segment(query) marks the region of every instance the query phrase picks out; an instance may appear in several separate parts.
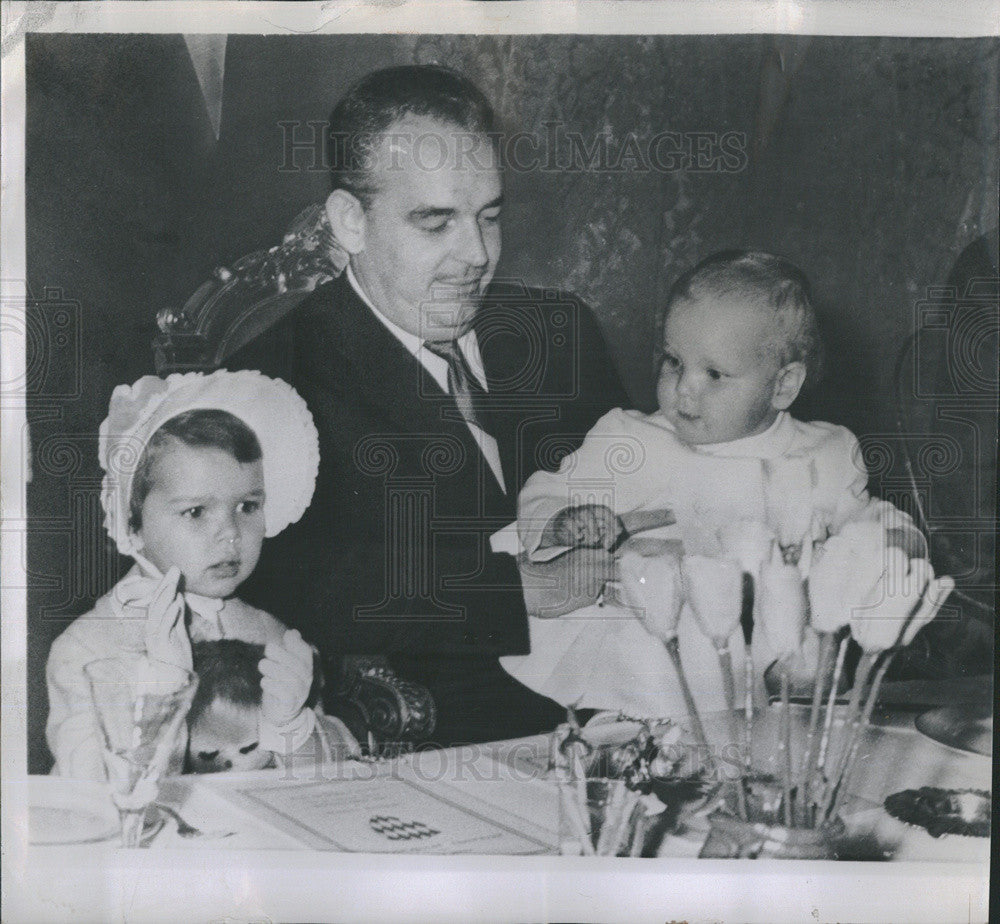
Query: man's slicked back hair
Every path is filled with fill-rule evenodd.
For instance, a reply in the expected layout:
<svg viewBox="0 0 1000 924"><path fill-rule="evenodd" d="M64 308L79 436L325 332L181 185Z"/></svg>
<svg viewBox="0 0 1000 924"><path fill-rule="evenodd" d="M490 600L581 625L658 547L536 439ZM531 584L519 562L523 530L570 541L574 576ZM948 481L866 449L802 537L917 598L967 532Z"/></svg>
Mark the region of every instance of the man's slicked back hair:
<svg viewBox="0 0 1000 924"><path fill-rule="evenodd" d="M355 196L367 210L377 189L373 182L374 152L383 134L396 122L407 117L429 117L465 133L496 137L493 108L478 87L458 72L440 65L405 65L379 70L369 74L353 86L334 108L330 116L328 130L328 156L333 190L343 189Z"/></svg>

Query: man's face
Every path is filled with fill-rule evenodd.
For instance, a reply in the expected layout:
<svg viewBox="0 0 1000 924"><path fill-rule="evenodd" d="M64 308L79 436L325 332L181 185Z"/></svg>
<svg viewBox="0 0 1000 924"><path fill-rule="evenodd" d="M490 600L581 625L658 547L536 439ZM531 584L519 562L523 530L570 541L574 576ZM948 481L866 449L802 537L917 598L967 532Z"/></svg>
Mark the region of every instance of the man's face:
<svg viewBox="0 0 1000 924"><path fill-rule="evenodd" d="M364 216L364 248L352 257L352 267L363 290L382 313L401 328L426 340L448 340L461 335L470 326L482 294L494 274L501 247L499 219L502 196L501 180L488 138L475 139L456 127L428 117L407 117L394 124L381 139L372 176L377 189ZM475 154L468 152L475 140Z"/></svg>

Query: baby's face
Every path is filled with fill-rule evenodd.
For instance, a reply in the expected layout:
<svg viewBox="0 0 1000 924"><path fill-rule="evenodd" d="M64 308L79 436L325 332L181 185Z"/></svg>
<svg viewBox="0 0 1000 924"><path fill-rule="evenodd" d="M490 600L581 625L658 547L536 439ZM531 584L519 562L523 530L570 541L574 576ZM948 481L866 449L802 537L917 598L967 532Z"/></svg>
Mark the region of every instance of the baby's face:
<svg viewBox="0 0 1000 924"><path fill-rule="evenodd" d="M774 352L768 345L768 337L773 334L773 322L762 308L749 307L734 298L707 296L681 300L670 309L664 328L664 357L657 388L660 409L675 427L678 437L689 445L722 443L763 432L773 423L777 414L773 401L779 368Z"/></svg>
<svg viewBox="0 0 1000 924"><path fill-rule="evenodd" d="M197 773L256 770L265 768L270 762L270 752L259 748L259 710L251 707L243 707L221 700L215 700L191 725L189 732L189 755L190 769Z"/></svg>
<svg viewBox="0 0 1000 924"><path fill-rule="evenodd" d="M264 486L262 462L241 463L228 453L216 448L187 446L178 440L164 450L153 466L151 487L142 507L142 525L138 532L143 554L165 573L172 566L179 567L184 577L184 589L208 597L228 597L252 573L258 561L265 530L263 510Z"/></svg>

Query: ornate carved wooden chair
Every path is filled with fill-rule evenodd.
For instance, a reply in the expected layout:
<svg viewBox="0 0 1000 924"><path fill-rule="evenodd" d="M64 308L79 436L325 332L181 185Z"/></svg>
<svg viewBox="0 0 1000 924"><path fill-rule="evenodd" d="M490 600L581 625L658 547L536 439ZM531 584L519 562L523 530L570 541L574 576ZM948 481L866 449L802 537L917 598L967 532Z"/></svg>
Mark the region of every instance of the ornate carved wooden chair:
<svg viewBox="0 0 1000 924"><path fill-rule="evenodd" d="M218 368L231 355L271 326L306 297L316 286L337 276L347 264L346 254L337 246L321 206L313 205L299 214L279 245L244 256L228 267L216 267L211 278L198 288L179 311L169 308L162 308L157 316L159 332L153 342L157 372L162 375L186 371L208 371Z"/></svg>
<svg viewBox="0 0 1000 924"><path fill-rule="evenodd" d="M218 267L179 310L162 308L156 317L159 331L153 343L157 373L164 375L175 372L215 370L231 355L282 318L318 285L337 276L346 265L347 255L337 245L321 207L314 204L299 214L279 245L244 256L228 267ZM436 717L433 699L425 688L398 677L383 656L344 656L340 677L327 677L326 707L345 720L362 743L373 742L378 753L404 750L432 734Z"/></svg>

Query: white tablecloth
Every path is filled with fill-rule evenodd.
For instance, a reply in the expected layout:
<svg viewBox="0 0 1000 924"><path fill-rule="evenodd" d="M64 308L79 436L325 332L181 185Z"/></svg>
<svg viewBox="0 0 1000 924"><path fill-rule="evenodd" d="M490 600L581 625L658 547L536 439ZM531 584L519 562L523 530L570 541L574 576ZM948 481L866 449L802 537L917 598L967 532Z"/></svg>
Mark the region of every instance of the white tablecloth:
<svg viewBox="0 0 1000 924"><path fill-rule="evenodd" d="M549 856L401 855L310 850L301 839L234 801L234 791L248 782L237 777L185 778L172 782L162 794L192 824L209 831L235 831L232 837L181 839L172 820L156 836L151 850L119 850L113 837L97 843L43 847L28 845L28 808L32 799L75 784L41 777L5 781L3 796L9 821L4 833L5 920L84 921L242 921L275 920L398 921L541 920L556 912L558 919L583 921L630 920L655 921L690 916L753 922L830 920L938 922L944 920L985 920L988 901L988 841L953 837L933 839L923 831L895 822L879 807L886 793L920 785L990 788L990 760L948 750L915 733L911 714L868 733L864 768L856 783L864 801L854 800L855 817L878 832L898 863L694 860L704 836L696 821L664 843L662 860L639 860ZM547 740L541 738L414 756L401 763L424 776L426 786L474 800L512 829L551 831L554 850L557 803L551 784L544 779ZM756 762L766 766L774 757L767 717L761 719ZM726 724L718 716L706 718L709 735L717 740Z"/></svg>
<svg viewBox="0 0 1000 924"><path fill-rule="evenodd" d="M166 782L160 800L176 808L188 823L210 833L207 837L181 838L174 821L168 819L150 845L157 849L338 849L339 840L311 836L301 825L255 803L254 786L309 788L314 798L323 799L322 780L345 780L336 791L343 797L355 791L370 799L389 783L372 777L405 777L424 793L525 835L527 841L507 840L488 852L537 853L557 850L557 793L546 772L548 737L540 737L409 755L378 766L348 764L319 768L302 766L243 775L188 776ZM988 856L988 840L953 836L934 839L923 830L895 821L881 808L884 797L899 790L927 786L986 789L991 787L989 758L962 753L932 742L914 729L914 714L898 713L869 730L863 739L858 769L843 811L849 825L875 833L893 859L976 861ZM756 717L754 768L776 772L777 710L772 707ZM667 857L695 857L704 839L707 823L696 815L665 841L659 855ZM45 793L72 791L73 782L40 777L30 779L28 802L46 798ZM724 713L704 716L709 741L715 748L725 747L727 736ZM793 706L793 753L801 754L807 710ZM87 845L87 849L114 849L114 839ZM459 850L442 848L437 853L478 852L474 838L470 847ZM363 838L355 849L379 850ZM422 851L435 852L432 843L415 845ZM602 734L613 737L620 732L607 725ZM73 850L72 846L49 846L45 850ZM385 849L400 850L400 843L384 843ZM364 789L351 779L365 780Z"/></svg>

